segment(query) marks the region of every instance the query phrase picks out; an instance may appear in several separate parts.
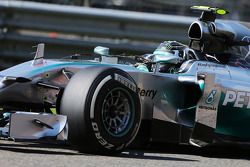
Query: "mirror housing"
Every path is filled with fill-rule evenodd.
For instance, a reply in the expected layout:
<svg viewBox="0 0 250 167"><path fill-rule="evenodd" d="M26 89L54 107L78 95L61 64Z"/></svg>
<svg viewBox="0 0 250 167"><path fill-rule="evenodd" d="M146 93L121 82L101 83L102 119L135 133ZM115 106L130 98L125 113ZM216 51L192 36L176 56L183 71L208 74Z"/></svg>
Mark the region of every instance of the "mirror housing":
<svg viewBox="0 0 250 167"><path fill-rule="evenodd" d="M101 55L102 56L109 56L109 48L100 46L98 46L94 48L94 53L97 54Z"/></svg>

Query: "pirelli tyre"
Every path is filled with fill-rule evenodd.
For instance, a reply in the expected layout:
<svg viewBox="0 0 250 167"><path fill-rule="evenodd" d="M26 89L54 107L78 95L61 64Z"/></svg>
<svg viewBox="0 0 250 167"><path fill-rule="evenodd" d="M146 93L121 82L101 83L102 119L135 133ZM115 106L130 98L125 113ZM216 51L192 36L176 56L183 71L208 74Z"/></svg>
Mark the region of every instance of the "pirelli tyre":
<svg viewBox="0 0 250 167"><path fill-rule="evenodd" d="M117 68L103 67L91 67L81 71L74 75L66 87L62 98L60 110L61 110L61 114L67 115L69 128L69 142L70 142L78 147L80 151L91 153L107 154L120 152L132 142L136 135L140 126L141 118L141 112L139 95L137 93L137 87L132 77L127 73Z"/></svg>

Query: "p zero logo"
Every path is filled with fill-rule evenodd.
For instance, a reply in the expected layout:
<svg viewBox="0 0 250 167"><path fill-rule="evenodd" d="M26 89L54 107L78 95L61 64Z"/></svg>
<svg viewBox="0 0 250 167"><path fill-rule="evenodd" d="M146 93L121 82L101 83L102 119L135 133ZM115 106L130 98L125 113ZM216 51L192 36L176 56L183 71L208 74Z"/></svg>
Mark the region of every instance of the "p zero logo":
<svg viewBox="0 0 250 167"><path fill-rule="evenodd" d="M115 146L111 144L106 141L101 135L99 131L99 130L98 126L96 122L92 122L92 126L95 136L100 144L106 148L109 149L111 149Z"/></svg>
<svg viewBox="0 0 250 167"><path fill-rule="evenodd" d="M207 97L205 102L208 104L212 104L214 101L217 90L213 90L209 93L208 97Z"/></svg>
<svg viewBox="0 0 250 167"><path fill-rule="evenodd" d="M248 110L250 107L250 92L238 91L238 92L231 90L227 90L225 97L225 98L222 105L227 106L225 105L232 104L233 102L233 107L236 107L241 108L246 107Z"/></svg>

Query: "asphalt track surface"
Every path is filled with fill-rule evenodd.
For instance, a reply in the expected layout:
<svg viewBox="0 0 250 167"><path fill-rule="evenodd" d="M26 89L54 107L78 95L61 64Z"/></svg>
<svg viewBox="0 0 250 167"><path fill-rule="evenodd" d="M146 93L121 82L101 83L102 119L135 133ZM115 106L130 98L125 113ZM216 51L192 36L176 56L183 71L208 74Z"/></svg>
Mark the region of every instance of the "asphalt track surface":
<svg viewBox="0 0 250 167"><path fill-rule="evenodd" d="M134 149L127 150L120 154L115 156L105 156L80 153L69 146L60 146L52 144L25 143L0 140L0 166L3 167L51 167L76 167L80 166L93 167L159 167L185 167L189 166L194 167L216 167L214 166L223 167L246 167L250 166L250 148L248 147L229 146L225 147L215 147L207 149L199 149L189 146L175 146L171 145L155 146L152 148L145 150L132 150Z"/></svg>
<svg viewBox="0 0 250 167"><path fill-rule="evenodd" d="M175 146L171 145L155 146L153 148L141 150L127 150L120 154L115 156L105 156L80 153L70 146L66 146L50 144L27 143L0 140L0 167L69 167L79 167L83 166L90 167L185 167L189 166L194 167L250 167L250 147L228 146L223 146L206 149L201 149L190 146Z"/></svg>

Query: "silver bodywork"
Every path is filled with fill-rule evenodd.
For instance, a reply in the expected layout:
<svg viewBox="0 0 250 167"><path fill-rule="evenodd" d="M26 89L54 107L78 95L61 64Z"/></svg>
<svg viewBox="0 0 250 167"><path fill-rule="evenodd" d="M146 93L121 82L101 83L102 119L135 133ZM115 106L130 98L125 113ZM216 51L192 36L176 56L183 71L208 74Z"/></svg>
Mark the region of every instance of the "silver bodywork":
<svg viewBox="0 0 250 167"><path fill-rule="evenodd" d="M199 84L198 74L204 74L209 73L216 74L216 78L215 82L225 89L227 88L243 90L250 92L250 87L248 81L250 73L249 69L239 69L239 68L226 65L217 64L212 62L202 61L187 61L182 65L178 74L161 73L156 71L154 72L144 72L139 70L132 66L115 64L105 64L111 62L97 62L89 61L91 62L81 61L65 61L47 60L44 64L37 66L32 66L32 61L9 69L1 72L2 80L1 84L3 89L2 88L0 98L2 102L7 97L13 98L10 96L14 95L15 99L20 97L19 101L23 102L28 101L32 103L43 103L44 89L48 89L50 88L34 87L29 82L21 83L14 83L11 85L12 89L4 90L5 84L5 77L11 74L16 77L26 77L35 81L40 79L44 79L46 74L55 73L59 72L63 69L74 69L74 73L80 70L84 70L91 66L105 66L107 65L119 68L129 73L134 79L138 87L138 92L141 97L143 119L150 119L154 118L178 123L177 116L177 110L183 109L170 105L165 93L169 91L169 87L177 82L189 82ZM54 104L57 102L53 98L53 94L57 94L57 90L53 90L48 96ZM64 82L60 86L64 86L67 84L68 80L64 77ZM50 81L50 77L46 80ZM40 96L42 92L43 96Z"/></svg>
<svg viewBox="0 0 250 167"><path fill-rule="evenodd" d="M205 61L188 61L182 64L178 74L162 73L158 72L157 70L153 72L147 72L141 71L132 66L116 64L110 64L110 62L80 61L75 61L45 60L43 64L38 66L33 66L31 61L1 72L2 79L1 86L2 87L0 97L1 101L5 101L5 99L14 99L20 102L27 102L35 104L44 104L44 96L51 103L56 104L56 95L59 91L59 89L52 89L49 87L38 85L39 81L47 82L51 82L60 87L65 87L69 80L62 73L62 69L65 69L75 73L81 70L88 70L88 67L93 66L111 66L122 69L130 74L138 85L138 92L141 98L142 116L142 120L150 120L154 119L177 124L181 124L189 126L193 126L191 123L181 119L178 114L180 110L184 110L190 107L195 107L195 105L184 108L180 108L174 105L168 100L172 97L168 94L170 89L174 89L175 96L179 96L180 100L183 95L182 89L178 91L174 84L179 83L190 82L199 85L201 81L198 76L205 74L212 74L216 76L213 84L218 84L221 91L225 93L228 88L237 91L241 91L250 92L250 87L248 80L250 74L249 70ZM20 83L16 82L12 83L5 77L12 73L14 77L23 77L31 79L31 82ZM60 79L59 83L53 75L58 75ZM18 133L16 133L11 137L20 137ZM42 135L36 138L47 136L47 135ZM48 133L43 131L42 130L41 134ZM111 57L108 59L104 59L110 61ZM59 132L58 130L55 134Z"/></svg>

